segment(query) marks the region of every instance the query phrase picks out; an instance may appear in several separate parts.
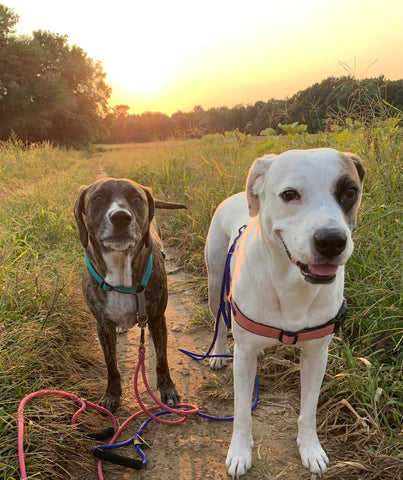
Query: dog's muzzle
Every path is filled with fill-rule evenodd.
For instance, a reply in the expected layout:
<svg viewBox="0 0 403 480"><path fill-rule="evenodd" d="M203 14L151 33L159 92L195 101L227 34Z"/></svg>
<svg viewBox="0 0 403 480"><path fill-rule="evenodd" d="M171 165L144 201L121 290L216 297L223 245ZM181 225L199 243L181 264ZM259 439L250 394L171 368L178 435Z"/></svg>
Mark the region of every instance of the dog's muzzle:
<svg viewBox="0 0 403 480"><path fill-rule="evenodd" d="M120 209L113 212L110 216L110 220L114 227L120 230L124 229L129 225L132 220L132 215L128 210L124 209Z"/></svg>
<svg viewBox="0 0 403 480"><path fill-rule="evenodd" d="M285 250L291 262L299 268L302 275L307 282L314 284L330 284L335 280L338 267L338 265L328 263L318 264L311 264L313 265L304 264L293 257L282 238L280 237L283 244Z"/></svg>
<svg viewBox="0 0 403 480"><path fill-rule="evenodd" d="M125 250L133 247L138 243L133 229L133 215L129 210L121 208L122 209L115 209L107 215L107 221L104 235L102 236L101 240L106 248L110 248L116 250Z"/></svg>

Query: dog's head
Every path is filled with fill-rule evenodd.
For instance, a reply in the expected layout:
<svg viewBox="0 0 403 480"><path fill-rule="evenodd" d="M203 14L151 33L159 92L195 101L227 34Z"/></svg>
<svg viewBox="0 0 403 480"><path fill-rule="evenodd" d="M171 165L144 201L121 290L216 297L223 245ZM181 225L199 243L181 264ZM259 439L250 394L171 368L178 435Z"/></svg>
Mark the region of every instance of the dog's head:
<svg viewBox="0 0 403 480"><path fill-rule="evenodd" d="M312 150L292 150L279 155L269 155L256 160L249 171L246 188L249 212L252 217L258 215L265 240L275 242L298 268L305 279L311 283L331 283L336 277L338 266L345 264L352 253L353 245L351 234L355 228L358 208L361 200L363 179L365 172L359 157L350 153L342 153L332 149L314 149Z"/></svg>
<svg viewBox="0 0 403 480"><path fill-rule="evenodd" d="M91 241L103 250L125 251L136 247L142 240L147 244L149 240L150 223L154 215L154 200L150 189L127 179L108 179L101 180L82 188L77 198L74 209L75 217L79 231L80 240L85 249Z"/></svg>

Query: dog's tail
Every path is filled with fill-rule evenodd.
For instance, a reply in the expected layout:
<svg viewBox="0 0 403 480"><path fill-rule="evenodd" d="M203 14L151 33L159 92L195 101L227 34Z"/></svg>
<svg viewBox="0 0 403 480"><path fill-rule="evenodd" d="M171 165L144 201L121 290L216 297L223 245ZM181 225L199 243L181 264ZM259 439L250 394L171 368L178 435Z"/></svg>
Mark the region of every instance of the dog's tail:
<svg viewBox="0 0 403 480"><path fill-rule="evenodd" d="M159 200L155 200L155 208L164 209L187 209L186 205L178 203L167 202Z"/></svg>

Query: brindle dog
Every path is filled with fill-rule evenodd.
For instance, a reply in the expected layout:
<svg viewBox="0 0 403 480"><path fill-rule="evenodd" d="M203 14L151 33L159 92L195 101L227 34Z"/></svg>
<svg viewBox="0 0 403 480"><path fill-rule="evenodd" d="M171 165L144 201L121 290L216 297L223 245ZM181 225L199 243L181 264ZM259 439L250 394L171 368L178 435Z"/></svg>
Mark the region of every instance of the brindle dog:
<svg viewBox="0 0 403 480"><path fill-rule="evenodd" d="M108 379L106 391L99 403L113 412L119 405L122 392L120 373L117 366L116 347L116 327L132 328L137 322L141 303L136 294L119 292L120 287L142 291L141 283L147 275L147 270L152 271L144 291L149 330L155 347L157 360L156 368L157 387L160 391L162 402L173 406L179 402L179 397L170 376L167 358L167 328L164 314L167 303L167 282L160 230L154 217L154 208L162 208L173 209L186 208L184 205L154 200L150 189L127 179L114 179L108 178L96 182L81 189L75 204L74 212L79 231L80 240L84 248L88 263L83 275L83 293L89 308L96 319L98 335L104 354L107 370ZM110 287L118 287L115 291ZM150 263L151 254L152 270Z"/></svg>

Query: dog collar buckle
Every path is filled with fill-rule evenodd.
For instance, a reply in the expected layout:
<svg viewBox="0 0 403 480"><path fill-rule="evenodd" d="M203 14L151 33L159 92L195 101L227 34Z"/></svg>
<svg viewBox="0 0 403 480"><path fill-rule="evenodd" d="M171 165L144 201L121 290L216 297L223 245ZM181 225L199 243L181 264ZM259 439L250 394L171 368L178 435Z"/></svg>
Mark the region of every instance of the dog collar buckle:
<svg viewBox="0 0 403 480"><path fill-rule="evenodd" d="M107 292L115 290L114 289L114 287L108 283L103 280L102 279L102 283L100 285L103 290Z"/></svg>
<svg viewBox="0 0 403 480"><path fill-rule="evenodd" d="M295 345L298 341L299 334L297 333L281 330L279 334L279 341L285 345Z"/></svg>

